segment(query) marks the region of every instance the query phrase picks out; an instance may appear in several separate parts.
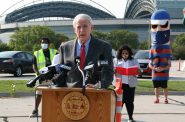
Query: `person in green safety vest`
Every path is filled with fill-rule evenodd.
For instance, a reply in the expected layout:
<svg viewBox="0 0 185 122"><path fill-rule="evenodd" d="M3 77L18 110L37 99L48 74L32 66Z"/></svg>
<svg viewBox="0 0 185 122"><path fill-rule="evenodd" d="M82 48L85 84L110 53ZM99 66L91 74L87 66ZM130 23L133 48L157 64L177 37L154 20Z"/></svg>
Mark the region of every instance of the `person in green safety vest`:
<svg viewBox="0 0 185 122"><path fill-rule="evenodd" d="M41 69L44 67L50 66L54 56L56 55L57 51L56 49L49 48L50 42L49 38L42 38L41 41L41 49L37 51L34 52L33 65L33 69L36 74L37 77L40 74L39 71ZM37 90L36 91L35 107L31 115L29 116L32 117L37 117L38 115L38 108L41 101L42 93L41 91ZM44 79L40 79L39 82L39 83L43 85L44 83L45 85L49 83L50 82L46 82L48 81Z"/></svg>

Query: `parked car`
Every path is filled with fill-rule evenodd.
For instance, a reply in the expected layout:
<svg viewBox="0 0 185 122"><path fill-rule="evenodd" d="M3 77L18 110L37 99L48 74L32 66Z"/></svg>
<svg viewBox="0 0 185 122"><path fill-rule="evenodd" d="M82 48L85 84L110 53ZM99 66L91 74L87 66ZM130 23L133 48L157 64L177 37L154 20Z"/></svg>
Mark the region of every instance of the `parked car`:
<svg viewBox="0 0 185 122"><path fill-rule="evenodd" d="M149 68L148 63L149 65L149 50L139 50L139 52L138 50L134 56L134 58L138 60L138 62L140 65L140 74L139 72L138 77L142 77L143 75L150 76L151 76L152 70Z"/></svg>
<svg viewBox="0 0 185 122"><path fill-rule="evenodd" d="M2 51L4 52L0 52L0 73L7 73L14 74L14 76L19 77L24 73L33 73L32 64L33 55L30 53L23 51Z"/></svg>

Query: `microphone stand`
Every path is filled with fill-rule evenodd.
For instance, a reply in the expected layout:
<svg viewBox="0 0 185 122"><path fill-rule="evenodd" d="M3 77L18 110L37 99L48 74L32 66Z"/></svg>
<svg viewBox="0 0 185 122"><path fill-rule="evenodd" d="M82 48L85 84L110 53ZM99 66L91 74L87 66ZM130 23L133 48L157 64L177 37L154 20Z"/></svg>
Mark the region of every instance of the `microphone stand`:
<svg viewBox="0 0 185 122"><path fill-rule="evenodd" d="M82 88L82 92L84 96L85 94L85 77L83 72L80 68L79 63L77 63L78 70L81 72L83 80Z"/></svg>

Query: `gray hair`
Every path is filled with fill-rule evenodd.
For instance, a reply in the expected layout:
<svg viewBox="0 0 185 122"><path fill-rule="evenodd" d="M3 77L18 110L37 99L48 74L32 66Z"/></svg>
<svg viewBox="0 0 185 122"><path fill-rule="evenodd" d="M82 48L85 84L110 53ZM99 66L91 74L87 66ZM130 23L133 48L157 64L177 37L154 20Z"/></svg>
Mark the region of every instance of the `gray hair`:
<svg viewBox="0 0 185 122"><path fill-rule="evenodd" d="M73 27L75 27L76 22L80 20L81 19L83 19L88 20L93 26L93 22L92 19L89 15L85 14L79 14L77 15L76 15L73 21Z"/></svg>

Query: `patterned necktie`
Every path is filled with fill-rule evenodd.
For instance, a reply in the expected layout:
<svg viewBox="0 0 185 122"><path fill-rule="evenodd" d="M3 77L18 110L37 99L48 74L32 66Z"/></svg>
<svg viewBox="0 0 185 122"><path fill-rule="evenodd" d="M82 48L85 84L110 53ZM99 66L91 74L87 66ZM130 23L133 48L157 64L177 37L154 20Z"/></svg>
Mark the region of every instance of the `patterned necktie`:
<svg viewBox="0 0 185 122"><path fill-rule="evenodd" d="M85 59L85 45L83 44L81 45L80 54L80 67L83 71Z"/></svg>

